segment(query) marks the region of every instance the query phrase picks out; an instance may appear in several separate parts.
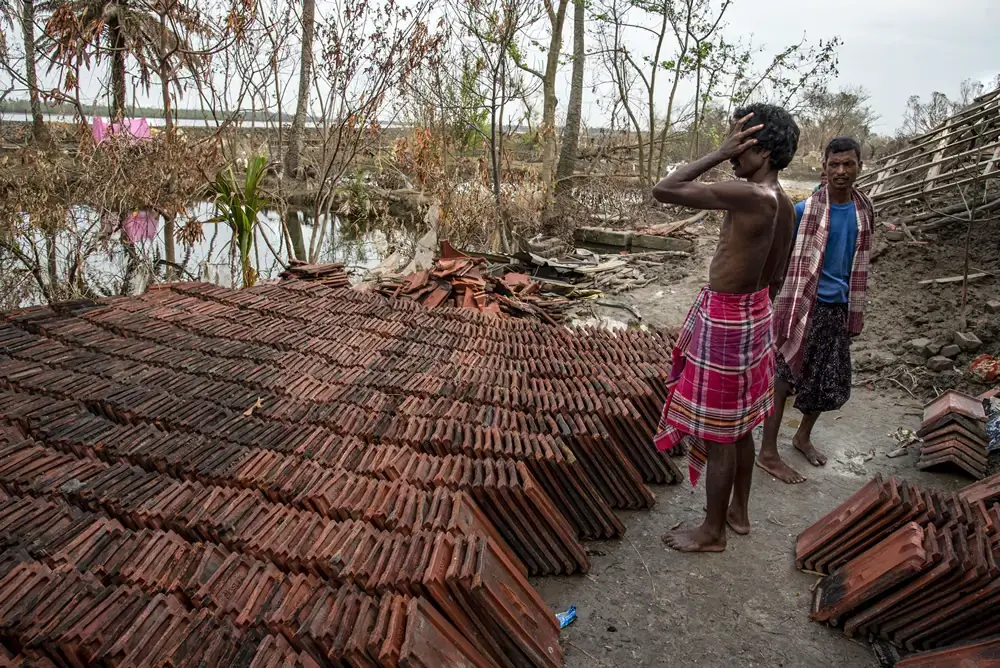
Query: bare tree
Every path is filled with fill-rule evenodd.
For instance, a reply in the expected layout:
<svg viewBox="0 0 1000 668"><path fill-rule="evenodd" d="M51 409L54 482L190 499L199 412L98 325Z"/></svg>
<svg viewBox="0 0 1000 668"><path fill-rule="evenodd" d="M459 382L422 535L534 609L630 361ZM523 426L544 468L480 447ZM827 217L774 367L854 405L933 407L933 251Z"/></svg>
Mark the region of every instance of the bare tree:
<svg viewBox="0 0 1000 668"><path fill-rule="evenodd" d="M574 0L573 43L573 58L571 84L566 119L563 129L560 153L556 171L555 190L557 194L569 188L571 179L575 171L581 129L584 79L586 60L585 44L586 22L586 6L584 0Z"/></svg>
<svg viewBox="0 0 1000 668"><path fill-rule="evenodd" d="M295 115L289 133L288 141L289 143L284 162L285 174L295 178L300 172L300 163L303 145L303 137L305 125L308 114L310 93L313 83L312 79L313 59L313 43L315 31L315 0L303 0L301 22L302 26L298 96Z"/></svg>
<svg viewBox="0 0 1000 668"><path fill-rule="evenodd" d="M556 84L560 62L565 21L569 0L542 0L545 16L547 20L548 42L542 49L545 56L545 69L541 70L529 65L521 49L514 44L510 50L518 67L537 78L541 82L543 95L541 127L542 151L541 181L546 200L550 199L552 182L555 172L557 153L556 117ZM517 27L523 32L528 30L535 21L526 21Z"/></svg>
<svg viewBox="0 0 1000 668"><path fill-rule="evenodd" d="M43 118L37 76L35 48L35 5L34 0L22 0L21 20L25 65L25 73L31 110L32 122L32 134L36 144L45 146L50 144L51 139Z"/></svg>

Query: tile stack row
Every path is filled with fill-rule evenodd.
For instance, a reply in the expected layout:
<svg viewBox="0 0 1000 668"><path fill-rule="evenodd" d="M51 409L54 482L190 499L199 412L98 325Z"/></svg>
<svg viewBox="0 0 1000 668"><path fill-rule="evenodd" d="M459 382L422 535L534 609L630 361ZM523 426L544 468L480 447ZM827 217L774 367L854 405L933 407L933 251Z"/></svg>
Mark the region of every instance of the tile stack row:
<svg viewBox="0 0 1000 668"><path fill-rule="evenodd" d="M287 574L266 561L254 559L211 543L189 542L172 532L146 529L135 532L100 514L86 512L59 500L16 496L0 504L0 537L8 565L37 561L56 572L73 573L72 568L103 586L130 588L150 597L163 597L186 616L214 620L219 626L232 628L236 637L273 635L278 646L285 644L322 665L344 661L352 665L458 665L450 661L434 663L436 658L464 659L476 666L490 665L424 597L392 592L372 596L349 584L331 588L313 574Z"/></svg>
<svg viewBox="0 0 1000 668"><path fill-rule="evenodd" d="M543 381L569 381L577 384L577 394L540 390L530 409L559 415L568 405L597 415L604 421L617 417L623 424L609 435L648 482L662 483L681 479L675 465L652 448L650 437L656 427L664 397L663 384L669 366L672 338L663 331L610 333L599 330L577 332L514 319L500 319L460 309L428 311L414 304L407 310L406 303L351 290L335 290L293 281L245 290L256 298L204 284L170 284L170 296L153 290L147 298L175 310L170 322L197 330L192 314L199 300L230 308L217 311L212 316L247 326L246 335L253 336L249 322L296 324L304 335L352 346L349 363L338 357L336 366L364 364L366 369L390 369L396 373L420 369L417 379L426 383L428 375L438 378L449 390L457 372L475 370L485 375L486 383L498 391L511 387L510 378L489 382L490 374L515 373ZM496 401L486 387L488 397L479 400L489 406ZM310 310L322 306L327 310L313 318ZM359 331L370 335L358 338Z"/></svg>
<svg viewBox="0 0 1000 668"><path fill-rule="evenodd" d="M1000 660L1000 636L989 639L975 642L960 644L934 651L924 652L908 656L895 664L896 668L940 668L944 666L954 666L966 668L984 668L997 665Z"/></svg>
<svg viewBox="0 0 1000 668"><path fill-rule="evenodd" d="M272 646L319 665L417 665L560 666L557 621L525 578L527 574L574 573L589 567L580 539L619 537L625 529L611 508L644 508L655 502L646 482L674 482L682 477L672 461L651 447L671 340L664 332L576 332L531 322L421 306L294 278L239 293L202 284L178 284L135 298L75 302L3 314L0 326L0 500L12 514L1 517L0 548L34 574L70 567L94 585L165 600L178 611L168 642L149 636L141 642L167 650L195 618L203 629L226 628ZM0 631L8 648L22 649L18 631L30 620L12 618ZM262 654L260 666L279 661L273 652ZM95 663L115 663L122 658L100 655Z"/></svg>
<svg viewBox="0 0 1000 668"><path fill-rule="evenodd" d="M206 487L122 464L111 465L96 459L79 459L27 440L16 441L7 429L0 450L0 485L10 496L62 500L86 512L85 523L101 512L132 531L171 532L184 541L209 543L271 565L272 572L306 576L314 591L320 582L332 587L350 585L373 596L391 592L411 596L425 594L478 652L506 666L561 666L556 621L519 569L491 539L478 533L454 536L446 531L423 531L407 535L382 531L363 521L349 520L338 522L269 502L256 491ZM37 518L26 523L62 540L75 541L66 521L50 513L57 526L52 529ZM158 579L153 570L147 576L152 580L172 581L173 575ZM149 560L163 553L159 548L148 553ZM81 540L94 539L91 530ZM3 526L17 526L13 519ZM230 586L227 596L236 595Z"/></svg>
<svg viewBox="0 0 1000 668"><path fill-rule="evenodd" d="M0 390L0 420L18 425L26 434L64 452L111 462L126 461L149 471L165 472L176 478L236 489L257 489L270 500L339 520L362 519L381 529L405 533L434 529L488 534L498 545L514 548L508 558L530 574L567 574L589 569L589 560L567 521L531 477L523 464L501 460L476 460L422 456L424 465L440 472L446 463L453 476L428 479L386 476L371 455L389 446L368 449L349 467L248 446L220 443L198 436L170 435L146 424L124 426L80 410L78 403L41 396L26 397ZM464 461L464 469L452 465Z"/></svg>
<svg viewBox="0 0 1000 668"><path fill-rule="evenodd" d="M396 410L408 398L354 387L355 403L337 402L319 403L285 397L277 393L220 380L194 370L222 368L234 377L251 370L256 378L262 377L242 353L253 353L232 345L234 358L221 361L209 355L180 353L162 345L117 336L84 320L58 314L37 312L12 315L10 325L0 328L0 342L15 359L3 365L6 377L16 379L19 391L54 393L86 402L118 420L143 420L176 431L187 431L244 443L250 439L299 444L305 424L316 425L309 438L349 437L363 443L395 443L439 455L450 454L523 460L566 517L584 516L587 521L574 527L583 538L613 537L624 530L611 511L608 498L622 507L644 507L654 499L627 461L618 457L618 449L593 433L599 429L586 413L574 413L570 420L537 420L531 415L483 406L478 407L442 401L421 408L415 403L405 415ZM593 445L586 460L580 460L567 445L567 440L583 449ZM180 329L180 341L194 346L198 340ZM570 425L578 423L580 434L563 438ZM78 378L82 374L101 382L87 382ZM278 377L279 370L257 367ZM466 415L455 412L464 406Z"/></svg>
<svg viewBox="0 0 1000 668"><path fill-rule="evenodd" d="M287 438L262 438L277 450L216 440L207 436L165 433L147 423L126 426L83 410L78 402L0 391L0 419L19 424L28 434L64 451L114 461L127 461L151 471L162 471L179 478L228 487L257 489L271 499L337 519L364 519L381 528L406 532L434 527L472 527L491 536L499 545L511 545L533 574L571 573L589 568L588 560L568 521L535 483L524 466L519 476L509 480L506 471L517 467L513 460L487 470L502 477L499 489L494 476L470 468L466 489L485 505L479 507L462 491L451 492L455 485L415 486L402 481L390 483L351 472L366 451L355 441L346 448L330 446L330 439L311 436L289 441L300 445L295 452L281 446ZM0 363L0 370L18 388L59 388L59 381L51 374L27 375L32 368ZM91 381L82 400L93 403L99 394L99 386ZM121 417L128 412L111 401L117 412L102 402L103 412ZM177 405L177 398L156 395L161 407ZM302 447L314 447L313 456L325 453L330 457L311 459L301 453ZM170 412L174 420L185 414L179 408Z"/></svg>
<svg viewBox="0 0 1000 668"><path fill-rule="evenodd" d="M796 544L796 563L800 569L827 575L814 590L811 618L842 627L847 635L875 636L911 651L936 648L959 642L978 640L1000 632L1000 619L989 613L1000 601L1000 504L968 500L960 494L929 490L903 480L876 476L857 493L799 535Z"/></svg>
<svg viewBox="0 0 1000 668"><path fill-rule="evenodd" d="M948 465L978 479L985 477L987 471L986 434L986 416L982 399L954 390L948 390L924 408L923 422L918 434L922 439L918 468L927 469Z"/></svg>

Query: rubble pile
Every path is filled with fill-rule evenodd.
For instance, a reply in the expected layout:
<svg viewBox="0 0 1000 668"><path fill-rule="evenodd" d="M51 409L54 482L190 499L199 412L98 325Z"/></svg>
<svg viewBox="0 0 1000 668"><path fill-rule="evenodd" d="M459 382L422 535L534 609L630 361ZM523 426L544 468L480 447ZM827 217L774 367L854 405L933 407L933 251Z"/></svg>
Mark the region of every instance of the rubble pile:
<svg viewBox="0 0 1000 668"><path fill-rule="evenodd" d="M489 314L504 314L531 318L552 324L562 321L570 303L568 299L542 293L540 284L525 274L509 273L499 279L486 273L486 259L469 257L442 257L435 261L433 268L414 272L403 277L389 276L381 279L377 287L378 291L387 296L408 298L430 308L445 306L465 308Z"/></svg>
<svg viewBox="0 0 1000 668"><path fill-rule="evenodd" d="M976 484L957 494L925 489L908 481L877 476L849 499L797 536L796 561L798 568L827 575L814 589L811 618L841 627L848 636L877 637L911 651L933 649L981 639L1000 632L1000 620L990 613L1000 600L1000 503L991 490L1000 492L1000 483Z"/></svg>
<svg viewBox="0 0 1000 668"><path fill-rule="evenodd" d="M949 464L976 479L985 478L987 471L987 454L986 415L982 400L955 390L948 390L925 407L922 426L916 434L923 439L917 468L927 469Z"/></svg>
<svg viewBox="0 0 1000 668"><path fill-rule="evenodd" d="M327 282L290 278L239 292L203 283L167 284L137 298L74 302L5 313L0 324L0 641L24 651L11 662L65 662L69 652L75 665L118 664L136 652L175 665L258 665L560 666L557 620L527 581L528 575L578 573L590 567L581 539L619 537L625 530L612 509L649 507L655 500L645 484L680 481L676 464L652 446L672 340L663 332L572 331L528 320L495 317L470 309L427 309L417 303L330 286Z"/></svg>

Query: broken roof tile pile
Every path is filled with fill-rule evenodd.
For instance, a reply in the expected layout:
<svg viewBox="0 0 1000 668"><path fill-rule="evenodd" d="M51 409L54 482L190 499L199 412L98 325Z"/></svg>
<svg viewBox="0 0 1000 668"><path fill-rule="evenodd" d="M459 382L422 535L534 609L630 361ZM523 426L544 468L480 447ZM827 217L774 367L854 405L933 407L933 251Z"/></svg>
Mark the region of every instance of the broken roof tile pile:
<svg viewBox="0 0 1000 668"><path fill-rule="evenodd" d="M289 261L289 266L278 276L283 279L300 279L306 281L320 282L332 288L346 287L350 284L343 263L319 264L310 264L293 259Z"/></svg>
<svg viewBox="0 0 1000 668"><path fill-rule="evenodd" d="M575 573L590 566L579 539L620 536L625 529L611 509L648 507L654 499L644 483L680 480L675 464L651 446L671 342L665 334L580 332L460 310L429 311L414 303L294 279L237 292L205 284L173 284L139 297L10 311L0 325L0 641L21 653L11 661L51 660L86 665L116 664L143 650L174 664L243 665L560 666L557 621L525 578L528 574Z"/></svg>
<svg viewBox="0 0 1000 668"><path fill-rule="evenodd" d="M985 477L987 469L987 455L986 416L983 404L980 399L955 390L948 390L925 407L922 426L917 435L923 439L917 468L926 469L947 465L959 470L976 479Z"/></svg>
<svg viewBox="0 0 1000 668"><path fill-rule="evenodd" d="M814 620L842 627L848 636L875 636L910 651L931 649L984 638L1000 632L1000 619L990 613L1000 602L1000 504L974 499L964 490L958 494L925 489L910 482L878 476L838 507L799 535L796 545L796 563L800 569L828 575L815 587L811 616Z"/></svg>
<svg viewBox="0 0 1000 668"><path fill-rule="evenodd" d="M458 255L454 251L436 260L433 268L414 272L405 276L391 276L381 279L377 288L383 295L407 298L430 308L446 306L470 309L493 315L504 314L531 318L551 325L563 320L570 301L565 298L542 294L541 284L522 273L507 273L500 279L486 273L486 259Z"/></svg>

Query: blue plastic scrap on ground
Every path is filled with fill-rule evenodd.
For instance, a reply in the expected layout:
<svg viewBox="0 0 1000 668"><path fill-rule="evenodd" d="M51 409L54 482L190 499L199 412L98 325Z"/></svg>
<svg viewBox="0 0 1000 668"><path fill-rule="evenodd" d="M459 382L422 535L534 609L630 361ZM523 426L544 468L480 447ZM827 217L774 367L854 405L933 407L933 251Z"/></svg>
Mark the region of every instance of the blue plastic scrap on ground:
<svg viewBox="0 0 1000 668"><path fill-rule="evenodd" d="M577 619L576 606L571 606L566 612L556 613L556 617L559 622L561 629L566 627Z"/></svg>

